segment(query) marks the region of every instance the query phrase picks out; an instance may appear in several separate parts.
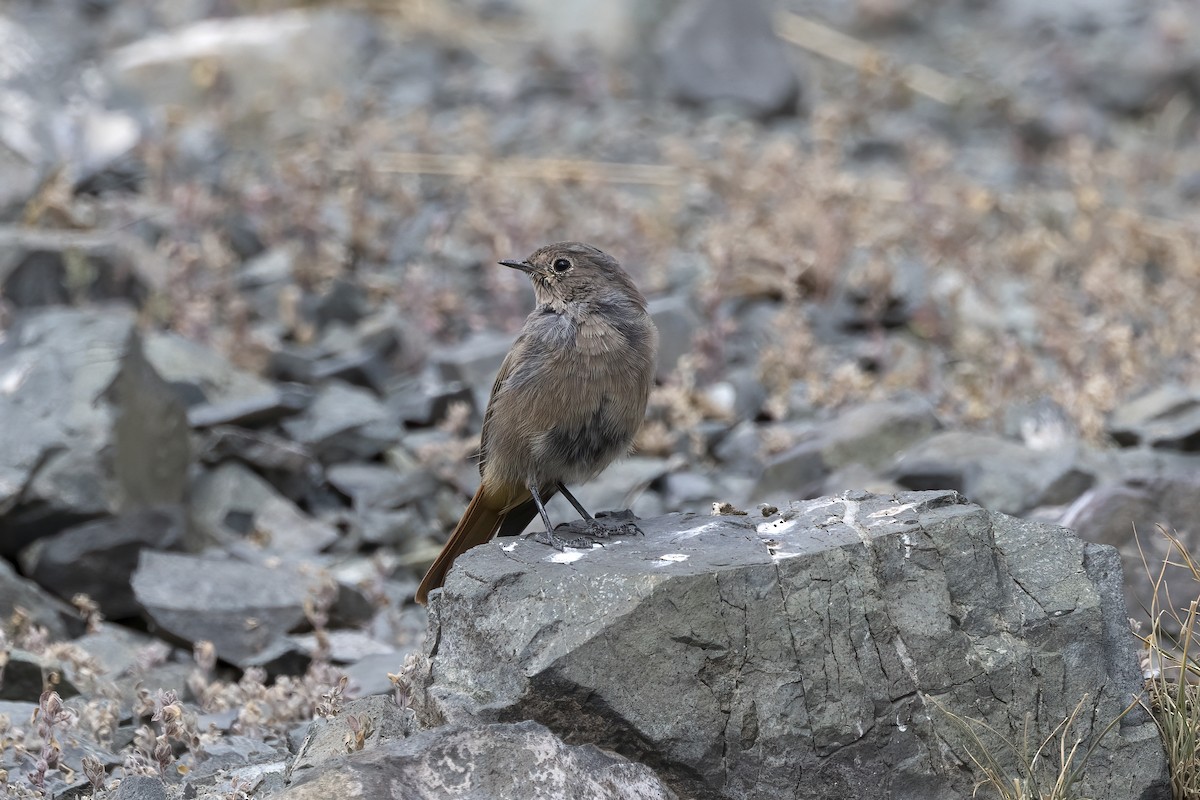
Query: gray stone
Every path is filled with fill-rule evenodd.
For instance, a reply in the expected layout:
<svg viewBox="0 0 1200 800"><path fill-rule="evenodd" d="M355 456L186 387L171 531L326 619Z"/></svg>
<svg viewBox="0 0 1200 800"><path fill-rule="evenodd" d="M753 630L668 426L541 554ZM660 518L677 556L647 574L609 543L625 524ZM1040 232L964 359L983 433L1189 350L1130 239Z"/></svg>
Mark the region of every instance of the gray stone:
<svg viewBox="0 0 1200 800"><path fill-rule="evenodd" d="M304 601L317 586L318 577L282 563L273 565L251 564L220 558L143 551L132 582L136 598L145 610L148 620L172 635L192 643L207 640L213 643L220 658L240 666L261 663L291 648L284 647L286 634L305 621Z"/></svg>
<svg viewBox="0 0 1200 800"><path fill-rule="evenodd" d="M435 492L439 484L437 477L427 470L419 469L403 472L391 466L374 464L348 463L333 465L327 470L326 477L331 485L351 499L356 509L391 509L403 507L426 497Z"/></svg>
<svg viewBox="0 0 1200 800"><path fill-rule="evenodd" d="M1163 530L1175 535L1190 554L1200 552L1200 468L1197 463L1190 470L1148 479L1136 479L1099 485L1081 495L1062 515L1060 523L1073 529L1085 540L1114 546L1121 554L1125 570L1125 595L1130 613L1147 622L1146 614L1159 568L1168 556L1177 561L1179 557ZM1187 569L1167 569L1163 576L1164 589L1171 598L1185 598L1196 595L1196 580Z"/></svg>
<svg viewBox="0 0 1200 800"><path fill-rule="evenodd" d="M188 411L188 422L195 428L206 428L223 425L253 426L266 424L303 411L312 402L312 391L296 383L274 388L268 393L245 398L238 398L215 403L205 402L192 406Z"/></svg>
<svg viewBox="0 0 1200 800"><path fill-rule="evenodd" d="M465 724L440 728L403 739L393 739L362 752L330 758L295 781L289 789L276 796L281 800L325 800L330 797L346 797L346 787L354 787L355 796L396 800L448 800L452 798L500 800L561 800L566 797L593 800L673 800L676 796L646 767L590 745L570 746L541 725L528 721L512 724Z"/></svg>
<svg viewBox="0 0 1200 800"><path fill-rule="evenodd" d="M227 462L199 476L192 485L190 511L192 525L201 545L223 545L250 540L265 553L291 559L319 552L338 540L338 533L332 526L307 515L254 472L235 462Z"/></svg>
<svg viewBox="0 0 1200 800"><path fill-rule="evenodd" d="M282 426L293 439L310 448L318 458L327 463L372 458L399 441L402 433L385 406L371 393L363 389L338 382L332 382L320 390L311 406L302 414L285 421Z"/></svg>
<svg viewBox="0 0 1200 800"><path fill-rule="evenodd" d="M762 466L761 460L763 447L760 428L752 421L746 420L739 423L715 445L712 451L713 456L726 468L735 470L740 473L755 473L761 470Z"/></svg>
<svg viewBox="0 0 1200 800"><path fill-rule="evenodd" d="M307 377L310 382L321 383L335 379L367 387L384 394L396 375L407 372L414 364L417 357L399 313L389 306L384 311L362 320L350 330L338 325L323 337L318 346L325 353L312 361L307 370Z"/></svg>
<svg viewBox="0 0 1200 800"><path fill-rule="evenodd" d="M18 575L7 560L0 559L0 607L8 616L19 610L34 624L44 627L51 640L61 641L70 638L69 629L82 627L77 613L73 608L47 592L32 581Z"/></svg>
<svg viewBox="0 0 1200 800"><path fill-rule="evenodd" d="M196 790L216 784L229 773L248 766L264 766L276 764L279 771L284 769L283 760L287 755L286 748L246 736L226 735L215 742L204 744L202 757L194 759L193 763L188 764L188 770L184 779L185 794L190 791L194 797Z"/></svg>
<svg viewBox="0 0 1200 800"><path fill-rule="evenodd" d="M387 742L404 739L413 733L415 728L412 712L400 708L391 696L375 695L348 702L335 717L315 719L308 727L307 733L288 769L288 781L302 781L306 775L330 760L345 755L348 751L359 752L375 749ZM348 736L356 744L352 751L347 745ZM355 734L360 731L364 734L357 742Z"/></svg>
<svg viewBox="0 0 1200 800"><path fill-rule="evenodd" d="M458 383L490 389L505 357L513 344L515 337L490 333L475 335L456 345L435 351L429 358L439 380L446 383Z"/></svg>
<svg viewBox="0 0 1200 800"><path fill-rule="evenodd" d="M387 675L399 673L407 653L394 652L369 655L343 667L342 670L349 678L348 692L355 696L366 697L393 693L395 687Z"/></svg>
<svg viewBox="0 0 1200 800"><path fill-rule="evenodd" d="M1094 483L1095 477L1073 447L1053 453L1035 451L1020 444L993 435L951 431L935 435L901 453L888 476L907 489L954 489L991 510L1017 514L1044 505L1056 505L1071 502Z"/></svg>
<svg viewBox="0 0 1200 800"><path fill-rule="evenodd" d="M339 664L352 663L369 656L396 653L391 647L373 638L366 632L355 630L333 630L326 633L326 640L328 644L328 656L331 661ZM316 634L306 634L291 637L300 648L311 655L317 650L318 644Z"/></svg>
<svg viewBox="0 0 1200 800"><path fill-rule="evenodd" d="M657 376L662 379L669 375L677 366L680 358L692 351L692 339L699 325L699 320L687 299L676 295L670 295L651 300L648 304L648 310L659 333L659 342Z"/></svg>
<svg viewBox="0 0 1200 800"><path fill-rule="evenodd" d="M343 278L335 278L321 294L312 296L309 311L319 329L323 329L327 326L336 323L352 326L356 324L368 314L366 291L364 287Z"/></svg>
<svg viewBox="0 0 1200 800"><path fill-rule="evenodd" d="M294 264L302 248L298 242L285 242L265 250L244 262L237 273L236 280L239 289L243 291L251 291L265 287L290 284L293 279ZM278 308L269 310L278 313Z"/></svg>
<svg viewBox="0 0 1200 800"><path fill-rule="evenodd" d="M115 795L117 800L168 800L167 788L162 779L153 776L137 775L128 775L122 779Z"/></svg>
<svg viewBox="0 0 1200 800"><path fill-rule="evenodd" d="M177 334L160 332L147 335L145 349L147 358L162 377L170 383L189 408L189 420L195 425L204 427L240 421L257 422L274 420L295 412L296 408L305 404L305 399L286 392L260 377L236 367L218 352Z"/></svg>
<svg viewBox="0 0 1200 800"><path fill-rule="evenodd" d="M669 510L697 510L719 498L720 493L712 479L705 475L690 471L671 473L664 478L663 495L664 506Z"/></svg>
<svg viewBox="0 0 1200 800"><path fill-rule="evenodd" d="M6 653L6 661L0 686L0 700L37 703L44 689L53 688L63 698L68 698L79 694L77 687L68 679L63 666L58 660L16 648L10 648Z"/></svg>
<svg viewBox="0 0 1200 800"><path fill-rule="evenodd" d="M829 472L855 464L873 468L881 467L907 446L926 438L938 427L938 422L928 404L918 399L870 403L856 407L813 429L808 439L768 460L753 493L754 499L779 503L795 496L810 496L818 492ZM944 485L935 488L960 488L953 485Z"/></svg>
<svg viewBox="0 0 1200 800"><path fill-rule="evenodd" d="M226 425L218 425L204 432L198 450L198 458L203 462L214 465L230 459L234 459L263 471L273 471L297 475L301 475L316 467L316 463L308 449L279 435L264 431L253 431Z"/></svg>
<svg viewBox="0 0 1200 800"><path fill-rule="evenodd" d="M1071 447L1079 438L1078 427L1063 407L1046 397L1034 401L1012 405L1005 409L1003 432L1006 437L1018 440L1033 450L1052 452Z"/></svg>
<svg viewBox="0 0 1200 800"><path fill-rule="evenodd" d="M1111 415L1106 430L1118 444L1128 447L1144 444L1155 448L1188 452L1200 451L1200 392L1168 383L1119 407Z"/></svg>
<svg viewBox="0 0 1200 800"><path fill-rule="evenodd" d="M81 53L91 51L92 27L58 4L41 4L9 8L0 26L0 93L4 98L4 123L0 128L0 215L9 218L17 207L37 207L26 202L51 175L73 188L89 189L101 183L95 177L129 158L142 136L142 126L129 114L103 106L105 87L80 67ZM63 210L51 203L31 224L54 222Z"/></svg>
<svg viewBox="0 0 1200 800"><path fill-rule="evenodd" d="M477 415L478 409L485 408L495 374L486 382L471 385L457 382L447 383L432 379L428 376L414 379L407 378L389 388L387 403L395 418L413 426L424 427L431 426L444 419L452 404L467 403Z"/></svg>
<svg viewBox="0 0 1200 800"><path fill-rule="evenodd" d="M91 301L124 300L140 306L154 292L165 286L166 268L146 245L134 236L123 232L90 232L0 227L0 292L11 305L24 308Z"/></svg>
<svg viewBox="0 0 1200 800"><path fill-rule="evenodd" d="M862 493L795 504L773 518L673 515L639 523L646 535L564 555L524 542L480 546L461 556L431 600L426 659L414 671L413 703L422 725L473 720L532 719L579 742L621 748L629 757L654 765L680 796L756 798L894 797L898 800L967 797L974 786L962 734L922 698L929 696L958 714L983 720L1014 742L1031 723L1037 742L1084 702L1073 732L1089 745L1141 689L1131 638L1125 628L1114 561L1061 528L1019 520L966 504L955 492L922 492L883 497ZM1158 795L1165 789L1165 762L1153 723L1141 716L1109 730L1090 757L1079 791L1099 800ZM992 753L1010 769L1012 755L999 748Z"/></svg>
<svg viewBox="0 0 1200 800"><path fill-rule="evenodd" d="M180 508L158 508L131 511L121 515L85 523L37 540L23 550L20 557L23 571L40 584L68 601L78 594L85 594L98 603L105 616L118 619L136 615L140 609L129 584L142 548L168 550L177 547L183 539L183 514Z"/></svg>
<svg viewBox="0 0 1200 800"><path fill-rule="evenodd" d="M742 112L761 117L793 113L797 110L800 85L796 70L782 42L776 37L769 13L759 0L685 0L663 27L658 49L667 90L671 96L684 102L703 105L731 106Z"/></svg>
<svg viewBox="0 0 1200 800"><path fill-rule="evenodd" d="M377 546L404 547L414 537L426 532L429 526L425 519L414 509L407 508L391 511L375 511L367 510L353 515L351 519L356 531L365 544Z"/></svg>
<svg viewBox="0 0 1200 800"><path fill-rule="evenodd" d="M32 540L94 517L140 508L180 504L191 454L183 406L143 355L132 312L123 309L83 310L48 308L19 315L0 345L0 416L6 423L0 427L0 553L11 555Z"/></svg>

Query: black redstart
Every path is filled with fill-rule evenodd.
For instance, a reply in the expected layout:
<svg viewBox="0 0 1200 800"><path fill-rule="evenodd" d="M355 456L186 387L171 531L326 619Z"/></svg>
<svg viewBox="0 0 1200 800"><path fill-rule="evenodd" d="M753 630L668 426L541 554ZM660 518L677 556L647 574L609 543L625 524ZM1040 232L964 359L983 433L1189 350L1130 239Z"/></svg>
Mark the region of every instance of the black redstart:
<svg viewBox="0 0 1200 800"><path fill-rule="evenodd" d="M498 263L527 273L534 287L536 306L504 361L496 378L483 422L480 461L481 483L451 536L418 587L416 600L426 604L429 592L441 585L456 556L496 535L518 535L537 513L547 528L542 540L560 547L544 503L560 490L598 535L605 532L565 486L591 480L615 459L627 453L643 419L656 368L658 333L648 313L644 297L615 259L590 245L568 242L543 246L525 260Z"/></svg>

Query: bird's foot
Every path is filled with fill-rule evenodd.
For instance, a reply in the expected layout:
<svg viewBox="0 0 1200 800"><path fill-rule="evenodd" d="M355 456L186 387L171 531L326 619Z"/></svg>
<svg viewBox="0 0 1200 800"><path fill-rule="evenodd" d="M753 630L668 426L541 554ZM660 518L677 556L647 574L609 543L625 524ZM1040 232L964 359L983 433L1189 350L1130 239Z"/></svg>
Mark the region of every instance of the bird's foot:
<svg viewBox="0 0 1200 800"><path fill-rule="evenodd" d="M606 511L598 513L596 517L586 523L588 527L588 534L599 538L619 536L644 536L643 532L635 523L636 518L631 511L626 510L617 512Z"/></svg>
<svg viewBox="0 0 1200 800"><path fill-rule="evenodd" d="M604 518L587 520L583 523L586 529L586 535L597 538L609 538L623 536L643 536L644 534L637 525L630 521L610 521Z"/></svg>
<svg viewBox="0 0 1200 800"><path fill-rule="evenodd" d="M541 531L529 535L531 539L540 543L550 546L559 551L563 551L568 547L578 549L591 549L596 543L585 536L576 537L569 539L562 538L549 531Z"/></svg>

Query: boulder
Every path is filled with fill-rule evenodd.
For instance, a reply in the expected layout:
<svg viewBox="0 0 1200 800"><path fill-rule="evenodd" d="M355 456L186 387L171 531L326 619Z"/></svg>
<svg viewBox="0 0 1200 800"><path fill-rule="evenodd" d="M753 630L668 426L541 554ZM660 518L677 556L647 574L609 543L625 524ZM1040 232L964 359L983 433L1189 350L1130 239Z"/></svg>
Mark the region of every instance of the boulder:
<svg viewBox="0 0 1200 800"><path fill-rule="evenodd" d="M885 496L860 493L796 503L772 518L675 515L639 522L646 536L614 539L590 551L551 552L531 542L489 543L460 556L443 589L432 595L425 657L414 670L413 703L422 725L520 719L534 720L572 741L606 747L654 768L680 796L723 798L834 798L869 796L929 800L970 797L975 784L963 735L926 697L957 714L984 721L1015 742L1031 724L1031 740L1039 741L1083 703L1072 734L1097 745L1084 772L1081 795L1097 798L1166 797L1166 767L1154 723L1137 711L1102 736L1142 686L1120 592L1120 566L1111 548L1084 543L1065 529L988 512L949 490ZM999 748L992 754L1011 769L1010 755Z"/></svg>
<svg viewBox="0 0 1200 800"><path fill-rule="evenodd" d="M88 519L133 509L176 505L182 502L190 451L187 422L181 402L144 356L133 313L125 308L87 309L47 308L20 314L0 345L0 486L0 554L11 556L31 541Z"/></svg>

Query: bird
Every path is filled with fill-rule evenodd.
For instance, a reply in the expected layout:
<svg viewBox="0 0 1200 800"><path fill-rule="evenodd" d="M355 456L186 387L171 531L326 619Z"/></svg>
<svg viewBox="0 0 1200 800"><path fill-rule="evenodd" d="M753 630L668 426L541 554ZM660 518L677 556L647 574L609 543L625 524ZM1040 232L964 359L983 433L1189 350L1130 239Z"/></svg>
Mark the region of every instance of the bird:
<svg viewBox="0 0 1200 800"><path fill-rule="evenodd" d="M418 586L415 601L427 605L429 593L441 585L457 556L497 535L519 535L537 514L546 527L538 539L556 547L583 545L558 539L544 503L559 491L586 521L589 533L600 537L611 532L585 509L567 487L591 480L616 459L627 455L643 420L656 373L658 332L648 311L645 298L616 259L594 246L577 242L561 242L540 247L524 260L502 260L497 263L526 274L534 287L535 306L499 369L484 416L480 449L480 485L447 542ZM635 526L626 525L627 533L640 533Z"/></svg>

